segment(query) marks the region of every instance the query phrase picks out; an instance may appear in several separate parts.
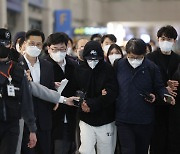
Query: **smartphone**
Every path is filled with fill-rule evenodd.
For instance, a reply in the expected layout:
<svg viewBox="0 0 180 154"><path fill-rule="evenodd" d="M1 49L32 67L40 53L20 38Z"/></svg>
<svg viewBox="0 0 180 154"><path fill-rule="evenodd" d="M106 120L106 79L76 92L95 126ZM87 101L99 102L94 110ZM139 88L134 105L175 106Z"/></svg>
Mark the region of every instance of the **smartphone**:
<svg viewBox="0 0 180 154"><path fill-rule="evenodd" d="M81 103L80 100L73 100L74 105L78 107L80 107Z"/></svg>
<svg viewBox="0 0 180 154"><path fill-rule="evenodd" d="M73 100L74 105L78 107L80 107L83 102L85 98L86 93L85 93L82 91L78 90L77 92L76 90L76 97L80 97L79 98L78 100Z"/></svg>
<svg viewBox="0 0 180 154"><path fill-rule="evenodd" d="M173 102L172 96L168 94L164 94L165 100L166 102L171 104L172 100Z"/></svg>

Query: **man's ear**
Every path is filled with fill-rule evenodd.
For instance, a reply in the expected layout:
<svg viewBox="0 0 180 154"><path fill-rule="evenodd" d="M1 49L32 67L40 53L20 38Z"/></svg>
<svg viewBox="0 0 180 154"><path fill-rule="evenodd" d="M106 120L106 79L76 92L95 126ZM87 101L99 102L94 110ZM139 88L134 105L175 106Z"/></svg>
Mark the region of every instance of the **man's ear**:
<svg viewBox="0 0 180 154"><path fill-rule="evenodd" d="M159 38L157 36L156 40L159 41Z"/></svg>

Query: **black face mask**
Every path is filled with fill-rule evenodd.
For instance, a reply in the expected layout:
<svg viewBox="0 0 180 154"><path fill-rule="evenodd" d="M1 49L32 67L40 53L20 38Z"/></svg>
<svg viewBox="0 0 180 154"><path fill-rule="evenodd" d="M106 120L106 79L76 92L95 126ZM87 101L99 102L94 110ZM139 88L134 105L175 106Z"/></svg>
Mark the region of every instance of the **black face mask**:
<svg viewBox="0 0 180 154"><path fill-rule="evenodd" d="M6 48L5 46L1 45L0 46L0 58L4 58L8 57L10 50L10 48Z"/></svg>
<svg viewBox="0 0 180 154"><path fill-rule="evenodd" d="M83 51L85 50L80 50L79 52L79 56L83 61Z"/></svg>

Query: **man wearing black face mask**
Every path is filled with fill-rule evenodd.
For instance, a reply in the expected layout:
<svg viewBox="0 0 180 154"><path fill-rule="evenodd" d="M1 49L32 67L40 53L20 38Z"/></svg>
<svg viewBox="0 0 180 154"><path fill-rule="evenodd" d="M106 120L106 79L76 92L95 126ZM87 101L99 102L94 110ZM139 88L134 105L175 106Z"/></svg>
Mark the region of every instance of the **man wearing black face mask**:
<svg viewBox="0 0 180 154"><path fill-rule="evenodd" d="M32 149L36 144L36 140L37 142L35 131L36 131L35 116L34 118L32 99L27 79L23 69L16 63L10 60L9 60L8 56L10 52L10 43L9 39L11 38L11 35L9 31L5 29L0 29L0 153L7 154L14 154L16 150L19 132L19 118L23 117L30 131L29 142L27 146Z"/></svg>
<svg viewBox="0 0 180 154"><path fill-rule="evenodd" d="M0 40L3 45L10 49L8 56L9 58L10 59L17 62L19 57L20 57L20 53L17 52L19 51L15 50L17 49L11 48L11 35L7 29L1 28L0 29Z"/></svg>
<svg viewBox="0 0 180 154"><path fill-rule="evenodd" d="M82 39L78 40L76 47L76 50L79 64L82 60L83 62L83 51L84 47L88 41L87 39Z"/></svg>
<svg viewBox="0 0 180 154"><path fill-rule="evenodd" d="M10 53L10 49L6 47L0 42L0 46L1 50L0 51L0 55L1 57L0 58L4 58L3 59L8 57L9 53Z"/></svg>

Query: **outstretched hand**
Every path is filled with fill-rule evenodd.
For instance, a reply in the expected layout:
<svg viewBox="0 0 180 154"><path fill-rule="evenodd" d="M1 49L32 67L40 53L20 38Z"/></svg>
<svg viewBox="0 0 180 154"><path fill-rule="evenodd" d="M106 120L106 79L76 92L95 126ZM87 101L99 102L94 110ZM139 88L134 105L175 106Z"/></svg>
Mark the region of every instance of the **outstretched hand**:
<svg viewBox="0 0 180 154"><path fill-rule="evenodd" d="M70 106L75 106L73 101L76 100L80 99L78 98L80 97L76 97L72 96L73 97L66 98L66 104Z"/></svg>

